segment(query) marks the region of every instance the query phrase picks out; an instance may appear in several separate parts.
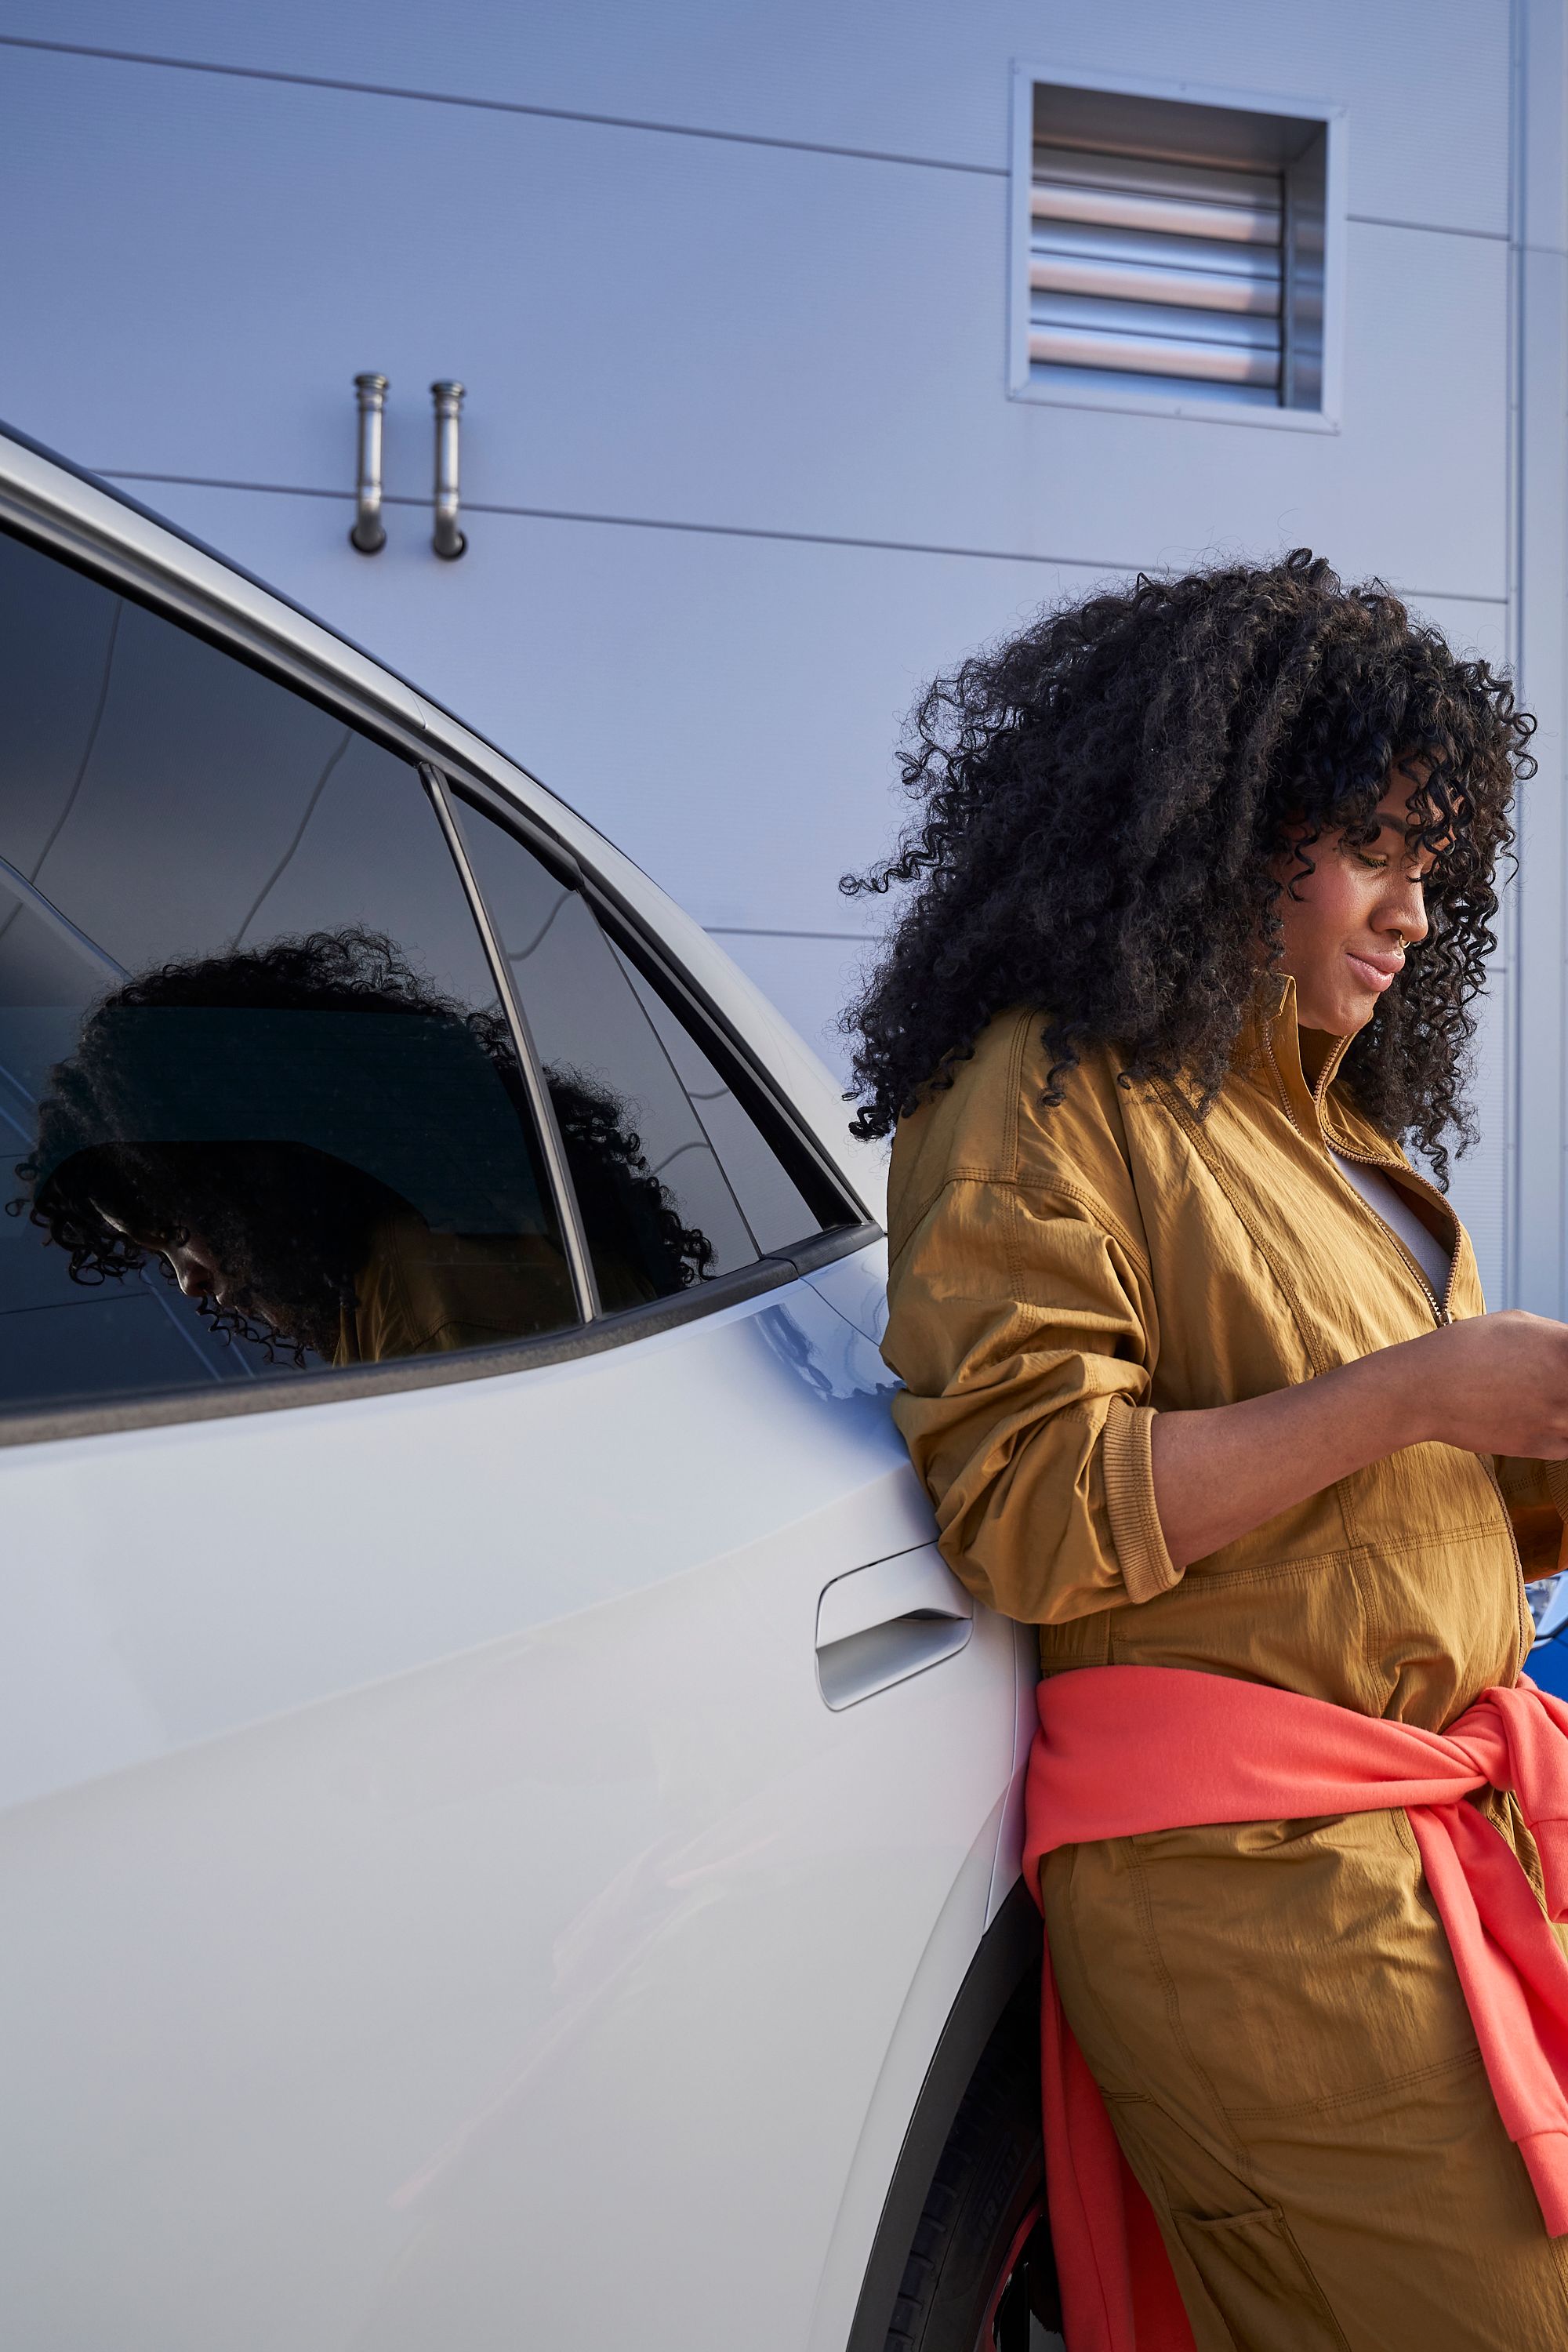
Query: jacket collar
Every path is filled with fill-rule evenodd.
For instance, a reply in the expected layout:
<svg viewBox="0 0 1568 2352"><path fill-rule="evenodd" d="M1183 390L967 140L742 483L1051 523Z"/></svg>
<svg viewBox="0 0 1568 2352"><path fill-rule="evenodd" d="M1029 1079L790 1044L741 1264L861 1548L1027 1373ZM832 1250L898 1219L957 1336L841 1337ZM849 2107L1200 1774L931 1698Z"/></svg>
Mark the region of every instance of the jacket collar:
<svg viewBox="0 0 1568 2352"><path fill-rule="evenodd" d="M1303 1063L1294 979L1289 975L1268 974L1260 982L1239 1033L1232 1058L1233 1066L1288 1108L1288 1115L1304 1133L1322 1132L1325 1097L1352 1039L1348 1035L1331 1039L1314 1086L1308 1078Z"/></svg>

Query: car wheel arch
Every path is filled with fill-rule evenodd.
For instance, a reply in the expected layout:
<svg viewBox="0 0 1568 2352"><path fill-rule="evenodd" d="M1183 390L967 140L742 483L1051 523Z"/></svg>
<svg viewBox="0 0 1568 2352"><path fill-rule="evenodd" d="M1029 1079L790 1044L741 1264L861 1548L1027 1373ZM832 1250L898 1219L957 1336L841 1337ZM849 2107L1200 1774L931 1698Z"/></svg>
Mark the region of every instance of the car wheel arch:
<svg viewBox="0 0 1568 2352"><path fill-rule="evenodd" d="M907 2260L936 2170L966 2092L1021 1985L1040 1962L1042 1929L1038 1912L1021 1877L1007 1895L975 1950L927 2069L885 2197L845 2352L883 2352Z"/></svg>

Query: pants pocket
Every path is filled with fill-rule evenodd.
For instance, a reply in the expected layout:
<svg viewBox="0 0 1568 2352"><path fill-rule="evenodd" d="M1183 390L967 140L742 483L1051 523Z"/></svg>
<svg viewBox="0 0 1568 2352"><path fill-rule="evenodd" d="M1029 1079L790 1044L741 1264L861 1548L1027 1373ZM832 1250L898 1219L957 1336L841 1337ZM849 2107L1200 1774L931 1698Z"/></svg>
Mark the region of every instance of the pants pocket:
<svg viewBox="0 0 1568 2352"><path fill-rule="evenodd" d="M1260 2207L1215 2220L1173 2210L1171 2220L1212 2304L1226 2327L1237 2352L1348 2352L1347 2342L1278 2208Z"/></svg>

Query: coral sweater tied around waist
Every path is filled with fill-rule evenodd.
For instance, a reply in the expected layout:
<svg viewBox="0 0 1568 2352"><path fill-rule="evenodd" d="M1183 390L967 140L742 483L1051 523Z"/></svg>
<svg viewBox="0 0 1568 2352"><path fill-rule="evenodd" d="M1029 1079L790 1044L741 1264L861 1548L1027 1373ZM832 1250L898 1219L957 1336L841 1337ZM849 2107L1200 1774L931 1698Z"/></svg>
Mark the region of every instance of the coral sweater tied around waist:
<svg viewBox="0 0 1568 2352"><path fill-rule="evenodd" d="M1192 1670L1113 1664L1062 1673L1042 1683L1027 1784L1025 1872L1037 1900L1041 1858L1057 1847L1198 1825L1289 1820L1405 1808L1447 1936L1500 2116L1524 2158L1549 2235L1568 2234L1568 1963L1512 1851L1468 1796L1485 1786L1513 1792L1537 1844L1551 1917L1568 1917L1568 1706L1529 1684L1490 1689L1444 1733L1372 1717L1275 1687ZM1102 2099L1061 2012L1047 1957L1044 1990L1043 2059L1047 2185L1067 2337L1073 2352L1191 2352L1192 2338L1151 2210L1121 2157Z"/></svg>

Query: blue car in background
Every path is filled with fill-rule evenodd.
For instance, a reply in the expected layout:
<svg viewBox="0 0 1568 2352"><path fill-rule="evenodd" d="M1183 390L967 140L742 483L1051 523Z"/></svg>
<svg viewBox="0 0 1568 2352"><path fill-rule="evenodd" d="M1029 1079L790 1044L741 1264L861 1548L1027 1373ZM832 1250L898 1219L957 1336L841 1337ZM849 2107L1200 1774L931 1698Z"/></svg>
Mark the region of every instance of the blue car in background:
<svg viewBox="0 0 1568 2352"><path fill-rule="evenodd" d="M1568 1701L1568 1574L1532 1583L1526 1588L1536 1622L1536 1641L1526 1663L1526 1671L1540 1688Z"/></svg>

